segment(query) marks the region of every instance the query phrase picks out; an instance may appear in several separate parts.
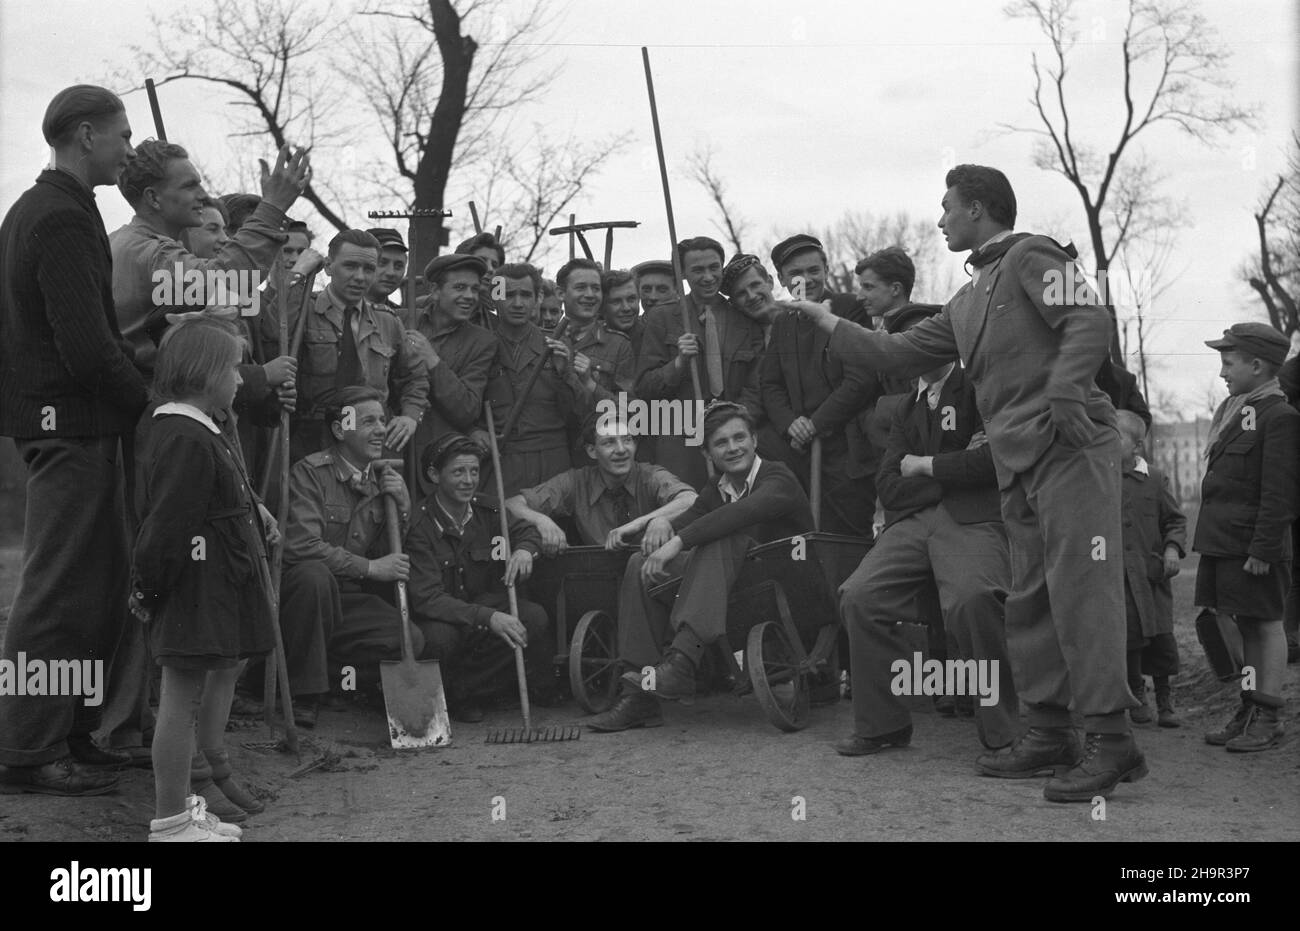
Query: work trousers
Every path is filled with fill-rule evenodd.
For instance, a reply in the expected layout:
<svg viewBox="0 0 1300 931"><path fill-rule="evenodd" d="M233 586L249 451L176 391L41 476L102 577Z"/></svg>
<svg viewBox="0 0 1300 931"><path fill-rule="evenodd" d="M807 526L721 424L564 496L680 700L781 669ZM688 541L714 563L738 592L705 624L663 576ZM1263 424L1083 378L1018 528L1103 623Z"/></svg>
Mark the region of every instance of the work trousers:
<svg viewBox="0 0 1300 931"><path fill-rule="evenodd" d="M439 659L441 675L448 703L453 706L516 689L513 650L500 636L489 629L435 620L420 616L415 619L425 644L421 659ZM527 631L528 646L524 650L527 681L534 690L551 690L555 682L553 648L547 635L550 622L545 610L538 604L520 598L518 602L519 619ZM469 599L473 603L488 606L509 614L509 599L505 592L482 594Z"/></svg>

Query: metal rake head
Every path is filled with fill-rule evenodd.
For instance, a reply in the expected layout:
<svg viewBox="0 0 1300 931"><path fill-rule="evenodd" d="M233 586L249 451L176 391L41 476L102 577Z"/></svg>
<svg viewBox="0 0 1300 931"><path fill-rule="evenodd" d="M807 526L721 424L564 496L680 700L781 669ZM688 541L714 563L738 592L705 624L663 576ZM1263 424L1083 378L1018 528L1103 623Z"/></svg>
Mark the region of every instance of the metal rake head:
<svg viewBox="0 0 1300 931"><path fill-rule="evenodd" d="M581 727L577 726L551 726L553 727L531 728L499 729L489 731L485 743L492 744L505 744L567 741L580 739Z"/></svg>

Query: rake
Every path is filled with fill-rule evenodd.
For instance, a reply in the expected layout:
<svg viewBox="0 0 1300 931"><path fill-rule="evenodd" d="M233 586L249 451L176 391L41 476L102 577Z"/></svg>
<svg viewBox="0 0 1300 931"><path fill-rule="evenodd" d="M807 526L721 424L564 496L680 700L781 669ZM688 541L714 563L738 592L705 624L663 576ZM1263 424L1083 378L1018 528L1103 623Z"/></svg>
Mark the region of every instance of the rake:
<svg viewBox="0 0 1300 931"><path fill-rule="evenodd" d="M522 647L509 641L513 647L516 676L523 721L523 729L492 729L487 735L486 744L502 744L569 741L580 739L581 729L576 726L556 726L541 728L532 728L524 658ZM504 505L505 498L499 451L491 405L485 402L484 408L491 452L498 501L501 536L507 554L513 552L510 542L507 512ZM508 582L507 587L510 611L515 618L519 617L517 594L513 582Z"/></svg>

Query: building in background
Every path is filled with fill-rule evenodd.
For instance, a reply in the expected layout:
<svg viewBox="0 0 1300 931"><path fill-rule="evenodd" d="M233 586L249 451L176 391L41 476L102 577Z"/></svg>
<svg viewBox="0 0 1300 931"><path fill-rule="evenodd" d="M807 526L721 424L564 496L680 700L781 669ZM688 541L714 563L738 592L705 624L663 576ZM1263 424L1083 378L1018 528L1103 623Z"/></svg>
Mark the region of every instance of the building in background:
<svg viewBox="0 0 1300 931"><path fill-rule="evenodd" d="M1146 444L1150 459L1168 476L1176 496L1181 503L1199 500L1200 486L1204 471L1205 446L1211 421L1207 418L1199 418L1191 422L1154 423Z"/></svg>

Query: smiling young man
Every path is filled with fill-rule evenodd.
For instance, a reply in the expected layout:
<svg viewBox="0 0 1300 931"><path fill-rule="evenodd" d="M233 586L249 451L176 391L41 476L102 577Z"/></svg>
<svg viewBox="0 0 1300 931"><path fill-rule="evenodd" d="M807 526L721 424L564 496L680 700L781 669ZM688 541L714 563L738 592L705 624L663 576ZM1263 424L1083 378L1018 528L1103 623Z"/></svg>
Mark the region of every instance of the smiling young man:
<svg viewBox="0 0 1300 931"><path fill-rule="evenodd" d="M644 332L644 320L639 313L637 283L631 272L616 269L605 272L601 278L602 301L601 315L608 330L621 333L628 339L631 346L633 367L638 356Z"/></svg>
<svg viewBox="0 0 1300 931"><path fill-rule="evenodd" d="M129 566L120 445L148 404L147 388L122 339L113 306L111 257L93 189L114 184L134 156L131 127L121 99L101 86L75 85L56 94L47 107L40 130L53 150L53 162L7 211L0 232L0 435L11 437L26 470L26 518L20 573L0 658L13 664L23 655L54 659L103 658L111 665L127 616ZM120 765L123 755L103 753L91 740L102 710L77 696L0 695L0 793L25 792L65 796L97 795L114 789L117 775L87 766Z"/></svg>
<svg viewBox="0 0 1300 931"><path fill-rule="evenodd" d="M507 511L535 527L541 535L543 555L553 556L566 550L568 543L565 533L555 522L555 518L574 517L581 545L598 545L612 550L637 545L639 537L644 553L652 552L672 537L671 520L691 506L697 496L693 489L661 466L635 461L638 440L629 434L626 423L600 413L591 414L584 425L581 438L586 454L594 464L567 470L537 486L526 489L506 500Z"/></svg>
<svg viewBox="0 0 1300 931"><path fill-rule="evenodd" d="M314 726L320 698L333 687L338 690L344 665L354 665L360 680L370 685L378 681L378 662L401 657L401 619L392 603L393 581L410 579L410 557L389 552L383 494L395 498L403 531L409 525L410 496L397 470L385 467L381 472L372 465L383 456L387 427L382 393L373 387L354 386L338 391L324 418L332 441L328 448L307 456L293 465L290 477L290 505L285 537L280 619L295 715L302 726ZM417 634L416 654L423 645Z"/></svg>
<svg viewBox="0 0 1300 931"><path fill-rule="evenodd" d="M241 227L208 259L199 259L179 242L183 231L203 225L205 193L200 176L182 146L150 139L137 147L137 156L122 173L117 186L135 213L131 221L108 236L114 265L114 298L119 326L136 351L135 362L147 380L151 378L156 345L150 331L157 331L166 312L202 310L211 301L206 286L185 306L156 300L157 294L182 295L186 303L192 299L186 273L216 271L233 270L256 273L266 280L285 243L285 212L300 195L310 175L309 157L302 149L290 156L287 148L280 153L273 172L263 164L262 201ZM159 275L172 286L160 290Z"/></svg>
<svg viewBox="0 0 1300 931"><path fill-rule="evenodd" d="M494 324L495 308L492 291L497 271L505 262L505 249L492 233L483 232L461 242L455 249L455 254L478 257L484 264L486 269L481 282L480 303L473 322L481 327L491 330Z"/></svg>
<svg viewBox="0 0 1300 931"><path fill-rule="evenodd" d="M696 673L705 650L725 634L728 597L748 550L755 544L806 532L813 527L809 502L793 473L783 463L766 461L757 454L755 420L744 406L722 401L711 408L704 418L704 449L721 478L704 486L691 506L669 522L673 535L650 553L631 556L620 593L618 635L619 660L631 670L624 675L622 694L614 707L587 722L594 731L616 731L662 724L661 700L693 701ZM650 588L680 574L682 582L671 612L649 593ZM671 647L664 653L663 644L671 640Z"/></svg>
<svg viewBox="0 0 1300 931"><path fill-rule="evenodd" d="M449 432L468 433L481 418L483 400L498 341L494 333L472 324L480 306L482 279L487 270L483 260L473 255L451 254L436 257L425 267L424 276L430 287L429 299L418 309L414 327L428 343L425 359L428 369L429 411L417 430L415 439L417 455L436 439ZM432 491L422 471L421 492Z"/></svg>
<svg viewBox="0 0 1300 931"><path fill-rule="evenodd" d="M401 286L406 276L409 255L407 246L397 230L389 228L372 228L367 230L380 243L380 252L374 281L367 296L374 306L395 313L409 329L411 323L399 312L399 305L392 301L391 297Z"/></svg>
<svg viewBox="0 0 1300 931"><path fill-rule="evenodd" d="M386 405L393 398L400 413L388 423L386 442L389 448L400 453L415 434L416 427L428 408L429 376L427 364L427 341L417 332L408 333L395 316L375 309L366 297L377 273L380 243L364 230L348 230L338 233L330 242L326 270L330 280L309 311L299 357L299 396L291 433L291 456L294 460L320 450L329 442L329 432L323 416L335 392L346 387L364 385L379 390Z"/></svg>
<svg viewBox="0 0 1300 931"><path fill-rule="evenodd" d="M971 251L972 281L959 290L940 313L897 335L874 332L836 318L824 304L799 305L851 353L860 354L876 368L907 377L960 358L975 389L999 481L1001 509L1012 555L1012 585L1005 606L1008 651L1019 696L1029 705L1028 730L1010 749L981 755L977 766L988 776L1023 779L1056 772L1043 789L1050 801L1088 801L1147 774L1147 764L1130 731L1127 710L1138 705L1127 685L1121 518L1121 443L1111 402L1092 380L1109 347L1112 323L1093 294L1084 301L1056 302L1050 284L1073 274L1074 252L1044 236L1013 233L1017 201L1003 172L983 166L959 165L947 173L939 223L951 252ZM1074 729L1075 715L1082 715L1086 738L1083 748Z"/></svg>
<svg viewBox="0 0 1300 931"><path fill-rule="evenodd" d="M532 265L521 263L502 266L498 271L501 295L496 298L496 334L499 340L485 395L492 403L496 430L503 431L511 409L523 393L548 348L552 354L522 403L512 435L502 438L501 455L504 489L508 497L523 488L536 485L571 467L568 423L582 421L585 389L569 362L571 352L567 343L547 337L533 321L538 311L542 276Z"/></svg>
<svg viewBox="0 0 1300 931"><path fill-rule="evenodd" d="M493 555L500 530L499 506L495 500L476 494L485 450L466 436L452 432L444 435L421 453L421 470L436 490L418 508L405 544L411 559L410 606L426 645L421 658L440 660L449 713L455 720L471 723L483 720L482 703L494 694L514 694L513 646L524 650L530 693L534 703L546 705L556 701L555 671L547 635L550 620L541 606L517 596L518 616L510 614L507 586L527 581L542 543L536 530L526 522L510 519L510 541L513 550L504 567Z"/></svg>
<svg viewBox="0 0 1300 931"><path fill-rule="evenodd" d="M863 536L869 535L875 501L873 476L853 471L853 453L859 448L856 415L874 404L880 392L875 373L858 358L844 356L826 333L805 317L780 311L772 296L772 283L758 256L740 254L733 258L724 271L724 289L734 304L752 317L767 311L773 319L759 377L763 404L768 423L760 433L760 445L764 454L781 460L793 469L806 489L810 489L811 443L819 436L822 448L821 474L824 493L821 503L821 530ZM803 254L819 254L806 249Z"/></svg>
<svg viewBox="0 0 1300 931"><path fill-rule="evenodd" d="M680 302L659 304L647 315L641 353L637 363L636 394L641 398L675 400L692 404L698 401L725 400L743 404L757 421L763 418L758 375L764 346L762 325L734 308L720 291L724 258L722 245L709 237L698 237L678 243L678 252L690 292L684 299L691 330L685 328ZM695 488L703 484L707 475L705 460L679 436L656 437L656 460ZM695 358L703 398L696 398L690 372L690 360Z"/></svg>
<svg viewBox="0 0 1300 931"><path fill-rule="evenodd" d="M601 268L592 260L577 257L558 269L556 281L564 301L565 318L570 321L564 338L572 350L573 366L585 389L584 406L593 405L602 399L617 402L618 391L631 395L634 385L635 360L629 339L625 333L607 326L600 313L603 295Z"/></svg>

